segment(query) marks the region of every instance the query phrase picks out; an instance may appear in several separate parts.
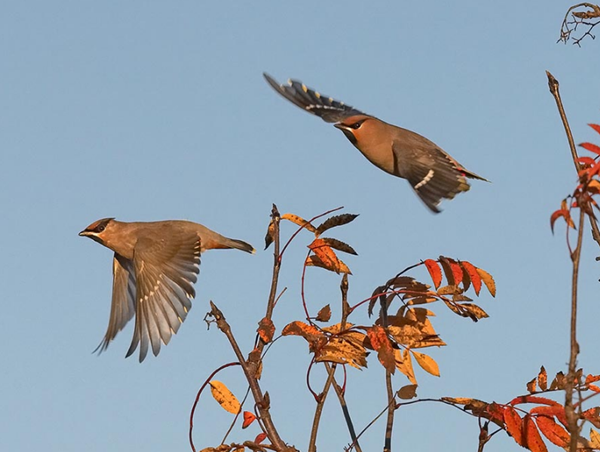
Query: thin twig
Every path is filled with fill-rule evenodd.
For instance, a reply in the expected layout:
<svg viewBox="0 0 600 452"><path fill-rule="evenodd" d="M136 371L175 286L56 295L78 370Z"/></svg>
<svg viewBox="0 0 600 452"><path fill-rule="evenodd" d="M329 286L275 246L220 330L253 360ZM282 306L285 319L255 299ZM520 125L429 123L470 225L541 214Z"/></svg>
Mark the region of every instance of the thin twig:
<svg viewBox="0 0 600 452"><path fill-rule="evenodd" d="M581 166L579 162L579 157L577 153L575 143L561 99L559 89L559 81L548 71L546 71L549 89L555 100L567 137L573 161L578 175L581 169ZM600 247L600 230L597 223L591 215L590 218L590 223L592 231L592 237Z"/></svg>
<svg viewBox="0 0 600 452"><path fill-rule="evenodd" d="M308 452L316 452L316 441L321 418L322 413L327 395L334 379L335 371L335 367L328 372L328 376L326 381L324 385L323 391L318 395L317 400L317 404L315 410L309 443Z"/></svg>

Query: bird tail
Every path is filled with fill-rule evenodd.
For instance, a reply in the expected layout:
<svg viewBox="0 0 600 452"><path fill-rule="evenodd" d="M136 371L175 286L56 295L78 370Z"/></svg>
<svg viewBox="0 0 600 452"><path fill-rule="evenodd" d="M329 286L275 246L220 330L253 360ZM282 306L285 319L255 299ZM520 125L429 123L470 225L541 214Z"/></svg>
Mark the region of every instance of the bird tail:
<svg viewBox="0 0 600 452"><path fill-rule="evenodd" d="M241 240L227 238L226 246L230 248L236 249L247 252L253 254L255 253L255 250L253 246Z"/></svg>

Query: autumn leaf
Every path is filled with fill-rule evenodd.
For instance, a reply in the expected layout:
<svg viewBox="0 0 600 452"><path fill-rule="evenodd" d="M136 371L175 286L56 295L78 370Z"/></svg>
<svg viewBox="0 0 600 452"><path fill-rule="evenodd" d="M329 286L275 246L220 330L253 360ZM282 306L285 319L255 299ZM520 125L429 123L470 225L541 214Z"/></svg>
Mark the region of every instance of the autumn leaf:
<svg viewBox="0 0 600 452"><path fill-rule="evenodd" d="M359 216L356 214L343 214L341 215L333 216L324 221L314 232L318 236L329 229L347 224L351 222Z"/></svg>
<svg viewBox="0 0 600 452"><path fill-rule="evenodd" d="M565 378L564 374L562 371L557 373L550 386L550 390L563 389L564 389L566 381Z"/></svg>
<svg viewBox="0 0 600 452"><path fill-rule="evenodd" d="M528 391L528 392L532 393L537 392L537 378L533 378L532 380L528 382L526 386Z"/></svg>
<svg viewBox="0 0 600 452"><path fill-rule="evenodd" d="M460 294L462 291L462 289L455 285L448 285L442 287L438 289L437 293L440 295L447 295Z"/></svg>
<svg viewBox="0 0 600 452"><path fill-rule="evenodd" d="M546 391L547 389L547 373L544 367L542 366L539 373L537 378L539 387L542 391Z"/></svg>
<svg viewBox="0 0 600 452"><path fill-rule="evenodd" d="M309 231L314 233L316 232L316 228L310 223L302 218L296 215L288 213L281 215L281 219L284 219L292 222L296 224L301 227L303 227Z"/></svg>
<svg viewBox="0 0 600 452"><path fill-rule="evenodd" d="M263 442L267 437L267 434L263 432L263 433L258 434L254 440L255 445L256 444L259 444Z"/></svg>
<svg viewBox="0 0 600 452"><path fill-rule="evenodd" d="M560 425L555 422L553 418L545 416L538 416L536 419L537 425L539 429L546 438L554 444L560 447L564 448L568 446L570 440L570 436L566 430Z"/></svg>
<svg viewBox="0 0 600 452"><path fill-rule="evenodd" d="M438 264L435 260L429 259L425 259L427 260L423 261L432 279L434 286L436 289L440 286L442 279L442 275L441 270Z"/></svg>
<svg viewBox="0 0 600 452"><path fill-rule="evenodd" d="M342 364L348 364L359 369L367 366L367 351L364 345L366 335L362 332L351 330L340 331L340 324L323 329L335 334L315 351L315 362L332 362Z"/></svg>
<svg viewBox="0 0 600 452"><path fill-rule="evenodd" d="M415 384L410 384L412 385L408 385L404 386L397 391L397 394L400 399L408 400L414 398L417 394L416 395L417 385Z"/></svg>
<svg viewBox="0 0 600 452"><path fill-rule="evenodd" d="M543 397L536 396L532 395L526 395L520 396L515 398L509 402L510 405L514 405L530 403L534 403L551 406L560 406L560 404L554 400Z"/></svg>
<svg viewBox="0 0 600 452"><path fill-rule="evenodd" d="M550 417L554 417L566 427L568 427L564 406L558 404L553 406L538 406L534 407L530 410L530 414L535 415Z"/></svg>
<svg viewBox="0 0 600 452"><path fill-rule="evenodd" d="M341 241L333 238L322 238L323 242L328 245L332 248L349 254L358 255L356 251L349 245L344 242Z"/></svg>
<svg viewBox="0 0 600 452"><path fill-rule="evenodd" d="M489 316L482 308L477 305L470 303L461 303L460 306L470 314L469 317L476 321L482 318L488 318Z"/></svg>
<svg viewBox="0 0 600 452"><path fill-rule="evenodd" d="M323 333L317 328L299 321L294 321L284 327L282 334L284 336L295 335L304 337L308 341L313 341L323 336Z"/></svg>
<svg viewBox="0 0 600 452"><path fill-rule="evenodd" d="M600 147L594 144L587 142L583 142L585 143L580 143L579 146L587 150L596 154L600 155Z"/></svg>
<svg viewBox="0 0 600 452"><path fill-rule="evenodd" d="M476 267L471 264L470 262L466 261L461 261L460 264L464 270L468 273L469 277L475 291L476 295L480 296L479 295L481 288L482 282Z"/></svg>
<svg viewBox="0 0 600 452"><path fill-rule="evenodd" d="M451 263L452 259L443 256L439 256L439 262L443 270L449 285L452 286L457 285L460 281L456 281L453 270L452 271Z"/></svg>
<svg viewBox="0 0 600 452"><path fill-rule="evenodd" d="M600 449L600 433L599 433L595 430L591 428L590 429L590 443L591 447L595 448Z"/></svg>
<svg viewBox="0 0 600 452"><path fill-rule="evenodd" d="M307 265L314 265L321 266L326 269L338 273L351 273L347 266L339 259L331 247L326 244L323 239L316 239L308 246L317 258L320 263L316 264L314 259L307 260Z"/></svg>
<svg viewBox="0 0 600 452"><path fill-rule="evenodd" d="M504 411L504 420L506 427L507 431L520 446L527 447L524 440L524 436L522 428L522 419L514 408L510 407L506 407Z"/></svg>
<svg viewBox="0 0 600 452"><path fill-rule="evenodd" d="M406 349L402 351L398 349L393 349L394 355L395 365L398 370L408 378L410 382L416 385L417 381L414 374L411 358L410 352Z"/></svg>
<svg viewBox="0 0 600 452"><path fill-rule="evenodd" d="M327 322L330 320L331 316L331 309L329 304L327 304L327 305L320 309L315 318L315 320L322 322Z"/></svg>
<svg viewBox="0 0 600 452"><path fill-rule="evenodd" d="M600 407L594 407L587 410L582 413L582 417L593 424L596 428L600 428Z"/></svg>
<svg viewBox="0 0 600 452"><path fill-rule="evenodd" d="M244 411L243 414L243 420L242 429L246 428L250 425L256 420L256 416L252 413L248 411Z"/></svg>
<svg viewBox="0 0 600 452"><path fill-rule="evenodd" d="M233 414L238 414L241 408L240 402L238 400L228 388L220 381L213 380L209 382L211 389L211 393L214 399L220 404L222 408L229 412Z"/></svg>
<svg viewBox="0 0 600 452"><path fill-rule="evenodd" d="M524 442L523 446L527 448L533 452L547 452L547 448L541 437L541 436L537 427L529 415L524 417Z"/></svg>
<svg viewBox="0 0 600 452"><path fill-rule="evenodd" d="M436 362L430 356L417 352L411 351L417 362L423 370L435 376L440 376L439 368Z"/></svg>
<svg viewBox="0 0 600 452"><path fill-rule="evenodd" d="M395 362L393 349L384 328L378 325L375 325L367 329L367 335L371 345L378 354L378 359L387 371L393 374L395 370Z"/></svg>
<svg viewBox="0 0 600 452"><path fill-rule="evenodd" d="M259 327L257 331L261 339L265 343L270 343L272 340L275 331L275 327L271 319L264 317L259 323Z"/></svg>
<svg viewBox="0 0 600 452"><path fill-rule="evenodd" d="M492 297L496 297L496 287L495 282L493 278L489 273L484 270L480 268L477 268L477 272L486 286Z"/></svg>

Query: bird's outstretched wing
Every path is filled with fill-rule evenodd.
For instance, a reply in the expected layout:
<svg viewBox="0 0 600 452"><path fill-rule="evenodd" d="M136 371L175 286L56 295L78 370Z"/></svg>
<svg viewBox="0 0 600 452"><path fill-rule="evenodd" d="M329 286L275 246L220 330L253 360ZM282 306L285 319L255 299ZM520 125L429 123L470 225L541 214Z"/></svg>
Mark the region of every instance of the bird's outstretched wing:
<svg viewBox="0 0 600 452"><path fill-rule="evenodd" d="M136 284L136 317L134 335L127 356L133 354L139 343L140 349L139 362L143 361L147 354L149 345L151 345L153 354L158 355L162 343L168 344L172 335L176 333L191 307L191 300L196 295L193 286L199 273L201 242L196 232L172 231L167 238L158 240L147 237L141 237L135 247L133 261Z"/></svg>
<svg viewBox="0 0 600 452"><path fill-rule="evenodd" d="M131 261L115 253L113 261L113 286L111 308L108 328L102 341L94 351L100 353L106 350L109 344L124 327L135 314L135 307L134 303L135 297L135 289L136 285L133 266Z"/></svg>
<svg viewBox="0 0 600 452"><path fill-rule="evenodd" d="M321 118L325 121L329 123L339 122L348 117L366 114L351 106L347 105L342 102L321 94L312 89L305 86L302 82L295 80L289 80L287 85L280 84L267 74L263 73L264 77L274 90L291 102L304 110Z"/></svg>
<svg viewBox="0 0 600 452"><path fill-rule="evenodd" d="M392 147L394 155L396 170L399 176L407 179L413 189L430 210L436 213L440 212L438 206L443 199L451 199L460 192L464 192L470 189L466 177L480 177L463 169L457 161L429 140L413 132L406 130L402 141L394 142Z"/></svg>

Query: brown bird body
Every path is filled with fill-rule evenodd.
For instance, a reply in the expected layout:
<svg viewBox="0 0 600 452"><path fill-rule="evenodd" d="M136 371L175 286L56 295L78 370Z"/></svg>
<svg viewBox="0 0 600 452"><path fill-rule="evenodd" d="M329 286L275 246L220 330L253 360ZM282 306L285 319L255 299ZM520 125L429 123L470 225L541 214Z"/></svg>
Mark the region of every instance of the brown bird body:
<svg viewBox="0 0 600 452"><path fill-rule="evenodd" d="M134 334L127 356L133 355L139 343L140 347L139 361L143 361L150 345L155 356L160 352L161 343L168 344L172 335L176 333L191 307L191 300L195 295L194 284L199 273L200 253L210 249L239 249L253 254L254 248L246 242L225 237L199 224L188 221L176 220L149 222L122 222L107 218L94 222L79 234L92 239L115 252L113 262L113 291L109 323L104 339L96 350L103 352L121 329L136 315Z"/></svg>
<svg viewBox="0 0 600 452"><path fill-rule="evenodd" d="M442 199L451 199L460 192L468 191L470 187L466 178L486 180L465 168L433 142L415 132L392 125L332 98L320 94L295 80L290 80L288 85L281 85L267 74L263 74L268 83L281 95L302 109L323 119L342 131L349 140L371 163L389 174L406 179L423 202L435 213L439 212L438 206Z"/></svg>

